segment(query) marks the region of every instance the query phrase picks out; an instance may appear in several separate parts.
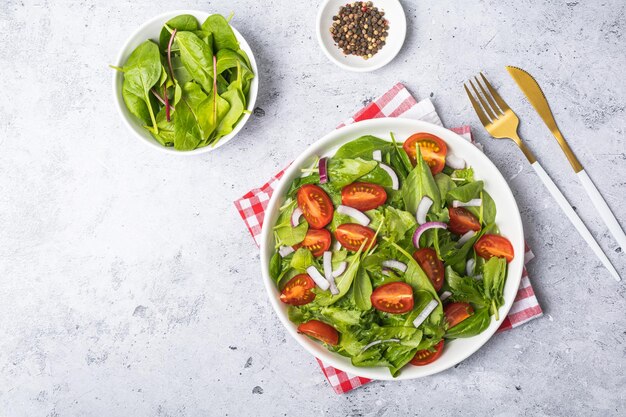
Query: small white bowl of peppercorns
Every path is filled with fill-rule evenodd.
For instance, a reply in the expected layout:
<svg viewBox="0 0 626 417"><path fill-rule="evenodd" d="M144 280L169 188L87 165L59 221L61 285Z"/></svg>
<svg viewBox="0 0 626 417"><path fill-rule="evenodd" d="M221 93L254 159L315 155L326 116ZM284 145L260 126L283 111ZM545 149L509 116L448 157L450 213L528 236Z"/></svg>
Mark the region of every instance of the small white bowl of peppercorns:
<svg viewBox="0 0 626 417"><path fill-rule="evenodd" d="M349 3L337 0L325 0L319 10L317 18L317 37L323 51L332 62L345 69L358 72L372 71L381 68L392 60L398 53L403 45L406 33L406 18L402 6L398 0L357 1Z"/></svg>

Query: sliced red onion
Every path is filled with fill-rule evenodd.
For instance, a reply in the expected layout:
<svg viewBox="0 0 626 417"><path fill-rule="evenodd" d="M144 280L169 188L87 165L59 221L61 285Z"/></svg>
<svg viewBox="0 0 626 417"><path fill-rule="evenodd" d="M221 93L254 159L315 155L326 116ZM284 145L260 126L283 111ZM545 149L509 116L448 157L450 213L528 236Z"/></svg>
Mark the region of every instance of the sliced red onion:
<svg viewBox="0 0 626 417"><path fill-rule="evenodd" d="M426 223L426 216L431 207L433 203L433 200L427 196L423 196L418 206L416 213L416 219L419 225Z"/></svg>
<svg viewBox="0 0 626 417"><path fill-rule="evenodd" d="M383 161L382 160L382 153L380 150L377 150L373 151L372 159L379 162Z"/></svg>
<svg viewBox="0 0 626 417"><path fill-rule="evenodd" d="M398 190L399 188L399 180L397 175L394 170L390 167L382 163L379 163L380 168L384 170L390 177L392 181L392 189L394 190Z"/></svg>
<svg viewBox="0 0 626 417"><path fill-rule="evenodd" d="M291 223L292 227L295 227L299 225L299 221L301 217L303 214L302 210L298 207L296 207L293 212L291 218Z"/></svg>
<svg viewBox="0 0 626 417"><path fill-rule="evenodd" d="M457 169L464 169L466 165L466 161L461 158L453 154L447 154L446 159L446 165L456 170Z"/></svg>
<svg viewBox="0 0 626 417"><path fill-rule="evenodd" d="M473 237L475 236L476 232L472 230L469 231L462 235L456 245L457 247L461 247L462 246Z"/></svg>
<svg viewBox="0 0 626 417"><path fill-rule="evenodd" d="M294 249L290 246L281 246L279 249L279 253L283 258L294 252Z"/></svg>
<svg viewBox="0 0 626 417"><path fill-rule="evenodd" d="M468 276L472 276L474 269L475 264L475 260L472 258L471 258L467 260L466 265L466 275Z"/></svg>
<svg viewBox="0 0 626 417"><path fill-rule="evenodd" d="M332 276L335 278L339 277L340 276L346 271L347 267L347 262L343 261L345 262L341 262L338 266L337 269L332 272Z"/></svg>
<svg viewBox="0 0 626 417"><path fill-rule="evenodd" d="M443 301L450 297L453 294L449 291L444 291L439 297L441 301Z"/></svg>
<svg viewBox="0 0 626 417"><path fill-rule="evenodd" d="M452 204L454 208L461 207L480 207L482 204L482 199L478 198L474 199L472 199L467 202L463 202L458 200L453 200Z"/></svg>
<svg viewBox="0 0 626 417"><path fill-rule="evenodd" d="M329 283L320 273L314 266L309 266L306 270L308 274L314 281L319 288L323 290L327 290L328 289L330 285Z"/></svg>
<svg viewBox="0 0 626 417"><path fill-rule="evenodd" d="M434 310L438 305L439 304L437 300L433 299L428 303L415 319L413 322L414 327L418 328L428 317Z"/></svg>
<svg viewBox="0 0 626 417"><path fill-rule="evenodd" d="M330 290L333 295L339 294L339 290L336 286L334 278L332 274L332 252L326 250L323 255L323 264L325 277L329 284Z"/></svg>
<svg viewBox="0 0 626 417"><path fill-rule="evenodd" d="M328 182L327 168L328 158L324 157L319 160L318 166L320 179L320 184L324 184Z"/></svg>
<svg viewBox="0 0 626 417"><path fill-rule="evenodd" d="M413 236L413 243L415 247L419 249L419 240L422 234L427 230L435 228L447 229L447 224L440 222L428 222L419 226L416 230Z"/></svg>
<svg viewBox="0 0 626 417"><path fill-rule="evenodd" d="M376 345L383 343L393 342L396 343L400 342L400 339L392 338L393 339L377 340L372 342L366 345L361 351L361 353Z"/></svg>
<svg viewBox="0 0 626 417"><path fill-rule="evenodd" d="M362 225L365 226L369 225L370 221L369 217L362 212L354 208L347 206L339 205L336 210L338 213L346 215L352 218Z"/></svg>
<svg viewBox="0 0 626 417"><path fill-rule="evenodd" d="M393 260L387 260L382 262L382 266L384 267L393 269L398 270L404 273L407 269L407 265L399 261L395 260L391 259Z"/></svg>

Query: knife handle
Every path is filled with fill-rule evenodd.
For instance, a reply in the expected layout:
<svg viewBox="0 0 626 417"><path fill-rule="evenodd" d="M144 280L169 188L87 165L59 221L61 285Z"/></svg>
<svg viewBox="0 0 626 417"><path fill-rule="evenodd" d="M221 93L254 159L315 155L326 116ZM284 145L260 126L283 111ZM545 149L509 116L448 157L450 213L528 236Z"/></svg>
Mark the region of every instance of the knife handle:
<svg viewBox="0 0 626 417"><path fill-rule="evenodd" d="M619 245L622 249L622 251L626 251L626 236L615 216L602 196L584 169L577 173L577 175L584 188L608 229L614 237Z"/></svg>
<svg viewBox="0 0 626 417"><path fill-rule="evenodd" d="M621 280L620 276L600 247L590 232L564 196L537 160L531 165L534 169L539 177L570 221L603 264L617 281Z"/></svg>

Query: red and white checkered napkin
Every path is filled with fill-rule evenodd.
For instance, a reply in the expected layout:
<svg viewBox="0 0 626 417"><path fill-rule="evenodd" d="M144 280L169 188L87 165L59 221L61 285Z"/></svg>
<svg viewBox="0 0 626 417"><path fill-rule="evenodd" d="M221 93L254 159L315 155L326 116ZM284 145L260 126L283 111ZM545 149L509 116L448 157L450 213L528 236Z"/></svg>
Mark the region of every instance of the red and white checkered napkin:
<svg viewBox="0 0 626 417"><path fill-rule="evenodd" d="M392 117L401 117L427 121L435 124L442 125L441 121L431 101L427 99L417 102L403 85L398 83L394 87L359 111L351 118L343 122L339 127L359 121L373 118ZM265 211L275 187L284 173L283 169L261 187L251 190L234 203L253 238L258 245L257 237L260 235ZM520 286L512 308L500 327L498 332L514 328L542 315L542 310L536 298L527 273L524 267ZM337 394L345 393L371 381L370 379L356 376L324 364L321 360L316 359L328 381ZM469 141L473 143L469 126L451 129ZM530 249L526 246L524 256L527 264L534 256Z"/></svg>

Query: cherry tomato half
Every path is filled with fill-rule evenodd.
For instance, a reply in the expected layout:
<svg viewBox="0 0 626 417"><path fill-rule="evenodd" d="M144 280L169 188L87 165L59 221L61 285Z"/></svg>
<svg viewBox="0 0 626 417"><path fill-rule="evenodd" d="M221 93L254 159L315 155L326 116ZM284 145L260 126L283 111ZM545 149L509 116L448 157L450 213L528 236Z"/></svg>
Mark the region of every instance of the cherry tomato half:
<svg viewBox="0 0 626 417"><path fill-rule="evenodd" d="M427 164L428 164L433 175L441 172L445 166L445 160L447 152L447 145L443 140L436 136L428 133L423 132L421 133L417 133L409 137L403 144L403 149L405 150L414 166L416 165L417 154L416 145L419 145L422 157Z"/></svg>
<svg viewBox="0 0 626 417"><path fill-rule="evenodd" d="M376 208L385 203L387 196L385 189L379 185L362 182L357 182L348 185L343 188L341 193L342 197L342 204L363 211L371 210Z"/></svg>
<svg viewBox="0 0 626 417"><path fill-rule="evenodd" d="M323 322L316 320L311 320L307 322L300 324L297 329L299 333L305 334L330 345L334 346L338 344L339 334L337 330L331 326Z"/></svg>
<svg viewBox="0 0 626 417"><path fill-rule="evenodd" d="M413 256L430 280L433 286L437 292L441 290L444 282L444 266L441 260L437 256L435 250L428 248L421 248L414 253Z"/></svg>
<svg viewBox="0 0 626 417"><path fill-rule="evenodd" d="M299 189L297 193L297 202L299 207L302 211L305 218L311 227L315 229L321 229L327 225L332 220L334 210L332 202L330 198L323 189L316 185L310 184L306 184Z"/></svg>
<svg viewBox="0 0 626 417"><path fill-rule="evenodd" d="M477 254L485 259L489 259L492 257L505 257L507 262L511 262L514 257L514 250L509 240L503 236L491 234L485 234L474 244L474 248Z"/></svg>
<svg viewBox="0 0 626 417"><path fill-rule="evenodd" d="M444 341L443 339L430 349L426 349L417 351L414 357L410 362L413 366L423 366L433 362L440 357L443 351Z"/></svg>
<svg viewBox="0 0 626 417"><path fill-rule="evenodd" d="M338 226L334 233L336 238L341 244L345 248L352 251L357 251L366 240L367 242L364 246L364 251L375 243L374 236L375 238L375 231L368 227L357 224L348 223Z"/></svg>
<svg viewBox="0 0 626 417"><path fill-rule="evenodd" d="M317 230L313 229L309 229L307 232L303 241L293 246L293 249L296 250L302 247L309 249L315 257L323 256L321 255L330 248L332 239L331 235L329 231L325 229Z"/></svg>
<svg viewBox="0 0 626 417"><path fill-rule="evenodd" d="M315 284L311 277L307 274L299 274L287 282L280 295L280 300L284 303L296 306L307 304L315 299L316 295L311 291L315 286Z"/></svg>
<svg viewBox="0 0 626 417"><path fill-rule="evenodd" d="M448 225L448 229L453 233L458 235L462 235L466 233L471 230L475 231L479 231L481 228L480 224L477 218L470 212L464 208L460 207L457 208L451 207L448 210L450 219Z"/></svg>
<svg viewBox="0 0 626 417"><path fill-rule="evenodd" d="M455 326L472 315L474 312L473 307L469 303L461 302L453 302L444 306L444 311L445 319L448 324L448 328L451 328Z"/></svg>
<svg viewBox="0 0 626 417"><path fill-rule="evenodd" d="M412 310L414 305L413 289L410 285L403 282L390 282L392 283L385 284L375 289L370 297L373 307L381 311L394 314L401 314L406 313Z"/></svg>

